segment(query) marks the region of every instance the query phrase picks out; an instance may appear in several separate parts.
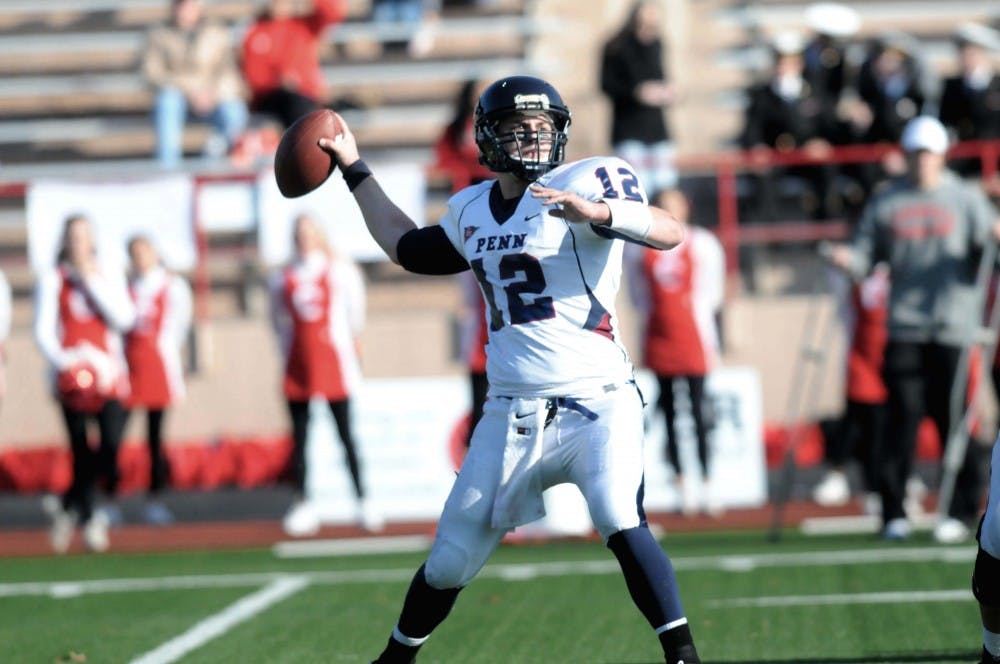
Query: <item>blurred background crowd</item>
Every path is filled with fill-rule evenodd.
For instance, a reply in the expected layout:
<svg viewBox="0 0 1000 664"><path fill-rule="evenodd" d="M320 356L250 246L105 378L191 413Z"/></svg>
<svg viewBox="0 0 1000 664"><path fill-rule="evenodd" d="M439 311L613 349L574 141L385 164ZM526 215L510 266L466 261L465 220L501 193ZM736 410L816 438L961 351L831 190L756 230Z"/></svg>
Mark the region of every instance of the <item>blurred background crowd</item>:
<svg viewBox="0 0 1000 664"><path fill-rule="evenodd" d="M387 263L344 249L337 234L337 208L281 219L292 252L270 264L252 189L269 166L282 131L303 115L322 106L344 113L373 162L414 166L420 175L422 215L433 224L449 194L490 175L478 162L471 129L478 90L497 76L527 72L543 76L560 88L574 115L569 157L615 153L636 167L648 195L700 227L697 246L663 267L685 284L650 300L648 283L621 311L636 364L654 371L669 396L673 379L683 379L695 420L701 474L709 473L711 422L701 422L701 380L716 365L752 365L761 372L768 459L774 467L793 444L797 462L813 469L803 495L825 505L844 505L857 493L878 488L869 444L889 397L880 381L889 276L878 269L869 281L853 283L817 261L819 243L850 239L864 208L888 178L907 175L903 130L918 116L939 119L952 147L947 166L990 198L1000 196L1000 33L993 4L824 3L667 0L632 3L537 0L87 0L75 3L42 0L0 6L0 264L0 330L7 357L0 423L0 490L34 494L60 489L64 498L46 501L56 549L65 549L75 524L87 525L91 548L107 548L106 528L123 517L110 510L93 519L94 490L148 493L140 518L166 524L175 517L158 497L165 487L185 485L165 469L170 442L272 437L284 445L266 480L286 480L292 489L281 508L290 534L315 533L318 517L302 507L309 397L319 395L330 404L351 476L359 524L378 531L383 521L368 502L348 410L353 372L368 377L469 375L473 405L483 399L479 303L454 279L412 279ZM32 218L25 213L36 184L50 180L103 182L172 176L194 181L191 213L165 223L194 230L197 260L170 265L154 226L113 236L126 260L100 265L101 212L84 208L45 221L54 251L40 263L28 260ZM328 285L308 292L326 325L338 325L336 349L342 384L297 386L291 328L316 322L281 304L295 301L296 269ZM677 301L691 299L713 330L696 367L657 367L649 336L652 305ZM803 331L827 311L832 329L822 384L806 412L788 413L785 398L796 390ZM993 441L992 339L984 340L975 372L987 396L977 398L975 439ZM80 334L106 355L129 360L116 369L66 350L66 317L80 314ZM115 470L121 442L139 442L151 461L122 490ZM922 492L939 477L908 461L911 513L919 512ZM946 433L920 431L913 458L937 463ZM658 401L668 421L664 452L681 483L670 399ZM104 391L89 404L77 373L86 364ZM72 473L54 474L51 447L73 450ZM202 207L198 195L214 185L229 216ZM90 274L107 278L122 306L106 305ZM357 301L345 308L331 295L346 283ZM636 256L626 279L640 286L645 258ZM972 444L974 468L987 472L983 446ZM100 431L91 456L85 424L92 419ZM141 218L159 205L153 200L128 212ZM964 527L942 535L967 539L970 514ZM143 426L128 412L145 410ZM112 386L130 375L130 389Z"/></svg>

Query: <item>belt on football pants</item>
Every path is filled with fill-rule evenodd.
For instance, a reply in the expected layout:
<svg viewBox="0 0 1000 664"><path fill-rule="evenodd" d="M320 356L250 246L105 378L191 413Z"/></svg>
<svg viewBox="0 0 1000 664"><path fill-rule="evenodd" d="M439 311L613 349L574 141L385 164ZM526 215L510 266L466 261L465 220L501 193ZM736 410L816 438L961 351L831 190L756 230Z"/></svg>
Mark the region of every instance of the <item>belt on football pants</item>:
<svg viewBox="0 0 1000 664"><path fill-rule="evenodd" d="M595 421L599 418L598 414L582 405L579 400L569 397L554 397L546 400L544 406L547 411L544 422L543 428L547 428L554 418L559 408L564 408L576 411L591 421Z"/></svg>

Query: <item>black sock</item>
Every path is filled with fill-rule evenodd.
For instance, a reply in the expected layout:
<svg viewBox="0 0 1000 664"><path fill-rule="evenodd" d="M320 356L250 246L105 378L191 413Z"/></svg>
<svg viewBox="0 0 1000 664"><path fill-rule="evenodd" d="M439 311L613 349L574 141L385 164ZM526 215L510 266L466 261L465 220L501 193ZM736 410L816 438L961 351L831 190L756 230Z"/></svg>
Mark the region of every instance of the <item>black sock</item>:
<svg viewBox="0 0 1000 664"><path fill-rule="evenodd" d="M410 664L415 662L416 655L419 650L420 646L408 646L401 643L390 636L387 644L384 650L372 664Z"/></svg>
<svg viewBox="0 0 1000 664"><path fill-rule="evenodd" d="M446 618L456 600L461 588L441 589L434 588L427 583L423 565L415 575L408 590L397 625L397 631L406 637L414 639L424 639ZM386 648L376 661L379 664L409 664L415 657L421 645L412 646L404 644L391 637Z"/></svg>
<svg viewBox="0 0 1000 664"><path fill-rule="evenodd" d="M681 662L685 664L700 664L700 660L693 642L689 627L686 623L659 633L659 639L664 652L666 664L677 664Z"/></svg>
<svg viewBox="0 0 1000 664"><path fill-rule="evenodd" d="M673 569L669 559L646 526L619 531L608 538L607 545L616 557L622 569L628 589L634 602L654 630L684 618L684 614Z"/></svg>
<svg viewBox="0 0 1000 664"><path fill-rule="evenodd" d="M619 561L632 599L654 629L684 620L684 613L673 569L669 559L646 526L619 531L608 538L607 545ZM689 628L684 621L677 626L663 632L659 636L668 663L674 663L682 661L686 664L699 663Z"/></svg>

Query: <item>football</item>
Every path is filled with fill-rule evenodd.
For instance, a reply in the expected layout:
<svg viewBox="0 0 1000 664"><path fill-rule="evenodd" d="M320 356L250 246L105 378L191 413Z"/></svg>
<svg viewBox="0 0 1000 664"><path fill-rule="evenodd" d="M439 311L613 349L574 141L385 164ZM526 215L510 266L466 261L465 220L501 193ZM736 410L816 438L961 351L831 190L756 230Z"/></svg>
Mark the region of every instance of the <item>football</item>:
<svg viewBox="0 0 1000 664"><path fill-rule="evenodd" d="M338 114L328 109L319 109L300 118L283 133L275 154L274 169L277 185L281 194L287 198L294 198L302 196L314 190L324 183L336 167L336 161L331 155L320 148L317 143L321 137L333 137L341 133L344 127L343 122Z"/></svg>

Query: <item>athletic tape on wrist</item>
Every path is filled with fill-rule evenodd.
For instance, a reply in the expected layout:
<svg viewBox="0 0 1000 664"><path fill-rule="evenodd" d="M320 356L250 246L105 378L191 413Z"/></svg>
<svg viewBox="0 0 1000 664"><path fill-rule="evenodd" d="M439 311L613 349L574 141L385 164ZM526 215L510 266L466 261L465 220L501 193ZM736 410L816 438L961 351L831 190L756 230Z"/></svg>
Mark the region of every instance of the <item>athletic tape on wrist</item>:
<svg viewBox="0 0 1000 664"><path fill-rule="evenodd" d="M611 214L610 229L641 241L646 241L652 226L652 214L647 206L639 202L610 199L602 199L609 207Z"/></svg>
<svg viewBox="0 0 1000 664"><path fill-rule="evenodd" d="M373 174L370 169L363 160L359 159L343 170L343 176L348 188L352 193L358 185Z"/></svg>

